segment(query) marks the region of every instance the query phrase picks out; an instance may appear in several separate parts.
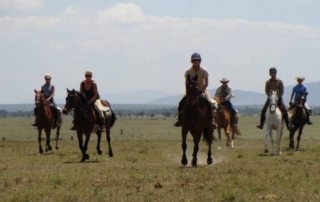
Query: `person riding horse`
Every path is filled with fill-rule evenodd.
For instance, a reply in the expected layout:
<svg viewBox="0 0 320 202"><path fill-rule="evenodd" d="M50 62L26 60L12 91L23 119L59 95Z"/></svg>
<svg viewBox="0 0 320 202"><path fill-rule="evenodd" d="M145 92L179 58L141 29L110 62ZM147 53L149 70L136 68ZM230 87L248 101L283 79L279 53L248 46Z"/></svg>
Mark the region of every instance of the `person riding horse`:
<svg viewBox="0 0 320 202"><path fill-rule="evenodd" d="M193 53L191 57L191 61L192 65L185 73L186 84L187 86L187 79L188 75L192 78L193 78L197 77L196 84L196 86L198 90L207 102L208 108L209 111L210 109L210 113L212 121L212 125L215 129L216 125L216 124L213 117L214 109L214 105L209 93L207 89L209 83L208 78L208 73L206 69L200 66L201 62L201 57L199 53ZM178 121L174 124L177 128L181 126L181 115L183 112L186 97L185 95L179 103L178 110Z"/></svg>
<svg viewBox="0 0 320 202"><path fill-rule="evenodd" d="M41 92L43 93L44 97L50 104L53 107L54 111L54 128L57 125L61 115L61 112L54 101L55 87L55 86L51 84L51 76L48 74L44 75L45 83L41 88ZM33 126L37 126L38 120L38 111L36 106L34 109L35 118L35 122L31 125Z"/></svg>
<svg viewBox="0 0 320 202"><path fill-rule="evenodd" d="M307 115L307 122L305 122L309 125L313 124L312 123L309 118L311 113L311 110L307 103L307 100L306 100L308 93L307 88L302 84L305 79L304 77L297 77L297 83L298 83L292 90L292 92L289 104L291 108L292 107L298 105L300 101L302 95L303 97L304 95L304 108ZM293 99L294 97L294 101Z"/></svg>
<svg viewBox="0 0 320 202"><path fill-rule="evenodd" d="M282 113L283 118L285 121L286 125L289 131L292 127L292 125L289 121L288 114L285 105L284 105L282 97L284 93L284 89L283 82L275 76L277 76L277 70L275 67L271 67L269 70L270 79L266 81L265 88L265 92L268 97L269 95L269 93L274 90L278 92L279 99L278 101L278 105ZM261 112L260 123L257 127L256 125L257 128L262 129L266 118L265 116L267 108L269 104L269 100L268 98Z"/></svg>
<svg viewBox="0 0 320 202"><path fill-rule="evenodd" d="M222 99L222 105L226 107L230 113L231 115L230 121L231 127L232 127L236 126L236 114L237 112L234 107L230 101L233 95L232 94L232 89L228 86L229 80L225 78L219 81L223 84L222 85L216 89L215 96L216 97L220 97L218 98Z"/></svg>
<svg viewBox="0 0 320 202"><path fill-rule="evenodd" d="M87 100L87 105L93 107L98 116L98 118L97 122L100 127L100 130L103 130L105 125L105 119L100 98L97 87L97 85L92 78L92 72L90 71L86 71L85 74L85 80L83 80L80 84L80 93L82 93ZM71 129L71 130L75 130L75 126L73 125Z"/></svg>

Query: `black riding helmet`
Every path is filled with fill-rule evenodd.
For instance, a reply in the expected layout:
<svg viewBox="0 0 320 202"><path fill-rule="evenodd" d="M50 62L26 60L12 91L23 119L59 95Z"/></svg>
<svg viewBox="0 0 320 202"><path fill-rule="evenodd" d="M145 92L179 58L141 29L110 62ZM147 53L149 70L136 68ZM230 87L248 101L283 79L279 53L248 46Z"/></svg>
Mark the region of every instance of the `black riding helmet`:
<svg viewBox="0 0 320 202"><path fill-rule="evenodd" d="M271 67L269 70L269 74L275 73L276 74L277 73L277 69L275 67Z"/></svg>
<svg viewBox="0 0 320 202"><path fill-rule="evenodd" d="M191 57L191 62L194 61L201 61L201 57L199 53L193 53Z"/></svg>

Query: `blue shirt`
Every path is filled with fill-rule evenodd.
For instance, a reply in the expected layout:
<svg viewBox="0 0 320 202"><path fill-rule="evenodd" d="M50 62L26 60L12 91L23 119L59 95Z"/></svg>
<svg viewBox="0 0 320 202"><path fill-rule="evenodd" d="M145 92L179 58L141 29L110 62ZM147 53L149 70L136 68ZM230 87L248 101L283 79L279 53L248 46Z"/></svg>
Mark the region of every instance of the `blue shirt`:
<svg viewBox="0 0 320 202"><path fill-rule="evenodd" d="M53 89L54 87L55 86L46 84L42 86L42 91L44 95L45 99L46 98L50 97L53 92Z"/></svg>
<svg viewBox="0 0 320 202"><path fill-rule="evenodd" d="M303 84L299 84L295 86L292 91L294 94L294 100L298 100L301 96L302 95L306 95L308 93L306 88Z"/></svg>

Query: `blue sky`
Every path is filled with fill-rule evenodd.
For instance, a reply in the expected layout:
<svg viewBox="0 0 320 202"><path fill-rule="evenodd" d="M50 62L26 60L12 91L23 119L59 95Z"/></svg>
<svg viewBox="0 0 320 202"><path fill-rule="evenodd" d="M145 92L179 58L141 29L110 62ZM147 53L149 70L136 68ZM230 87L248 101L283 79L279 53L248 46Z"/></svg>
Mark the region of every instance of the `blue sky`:
<svg viewBox="0 0 320 202"><path fill-rule="evenodd" d="M57 97L65 97L65 88L78 88L85 70L92 70L101 92L113 93L152 89L170 94L178 94L183 92L183 72L190 66L189 59L192 52L200 52L203 57L203 65L208 69L210 76L209 88L216 88L221 77L230 78L232 88L263 92L264 82L268 77L269 66L278 66L280 77L286 85L295 83L294 77L302 75L309 81L319 81L319 75L320 29L319 14L320 2L315 0L248 0L152 1L141 0L131 1L100 1L66 0L62 1L36 0L0 0L0 71L3 83L11 88L0 88L0 103L24 103L33 101L33 88L39 88L43 82L43 74L50 73L53 77L53 82L57 88Z"/></svg>

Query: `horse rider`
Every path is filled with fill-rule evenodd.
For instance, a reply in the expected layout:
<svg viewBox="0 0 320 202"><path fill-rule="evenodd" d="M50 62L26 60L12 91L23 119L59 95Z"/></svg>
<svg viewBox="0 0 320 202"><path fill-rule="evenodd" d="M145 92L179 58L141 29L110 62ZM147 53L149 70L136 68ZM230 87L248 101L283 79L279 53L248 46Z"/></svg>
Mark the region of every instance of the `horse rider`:
<svg viewBox="0 0 320 202"><path fill-rule="evenodd" d="M232 101L230 101L233 96L231 87L228 85L229 81L228 79L224 78L221 80L220 81L222 85L216 89L215 96L216 97L218 97L222 99L222 103L221 104L227 108L231 115L230 122L231 127L237 126L236 125L236 114L237 112L231 102Z"/></svg>
<svg viewBox="0 0 320 202"><path fill-rule="evenodd" d="M87 100L87 104L88 106L92 106L95 111L97 112L98 118L97 122L100 127L100 130L103 130L105 125L105 121L104 114L102 109L102 105L100 99L99 93L98 92L97 85L92 78L92 72L90 71L86 71L85 74L85 80L83 80L80 84L80 93L82 93ZM73 126L71 129L71 130L75 130L75 126L73 124Z"/></svg>
<svg viewBox="0 0 320 202"><path fill-rule="evenodd" d="M213 117L214 109L214 104L207 89L209 83L208 79L209 75L207 71L204 67L200 66L201 62L201 57L199 53L193 53L191 57L191 61L192 65L185 73L185 82L187 82L187 78L189 74L193 79L196 75L197 76L196 87L198 90L208 103L209 108L212 121L212 125L215 129L216 125L216 124ZM181 120L181 114L183 113L184 103L186 99L186 94L179 103L178 112L178 120L174 125L178 127L182 125Z"/></svg>
<svg viewBox="0 0 320 202"><path fill-rule="evenodd" d="M309 125L313 124L311 123L309 116L310 118L311 110L307 103L307 98L308 92L306 87L302 84L305 79L304 77L297 77L297 83L298 83L292 90L292 92L289 104L291 108L291 106L298 105L300 101L301 96L304 96L305 98L304 104L304 108L306 112L307 116L307 124ZM292 99L294 98L294 100ZM293 100L293 103L292 101Z"/></svg>
<svg viewBox="0 0 320 202"><path fill-rule="evenodd" d="M58 117L62 116L61 115L61 112L54 101L54 97L53 99L55 92L55 86L51 84L51 76L48 74L44 75L45 83L46 84L42 85L41 90L47 102L49 102L52 107L53 107L54 111L54 126L56 126L58 121ZM34 109L35 117L36 117L35 122L32 126L37 126L38 118L38 112L37 108Z"/></svg>
<svg viewBox="0 0 320 202"><path fill-rule="evenodd" d="M282 97L284 93L284 88L282 80L278 79L277 76L277 70L275 67L271 67L269 70L270 79L266 81L265 88L265 93L268 97L270 93L273 90L278 92L279 99L278 100L278 105L282 113L283 118L285 121L286 125L289 131L292 127L292 124L289 122L288 115L285 105L284 105ZM267 109L267 108L269 105L269 98L268 98L261 112L260 123L257 127L256 125L257 128L262 129L266 118L265 116Z"/></svg>

